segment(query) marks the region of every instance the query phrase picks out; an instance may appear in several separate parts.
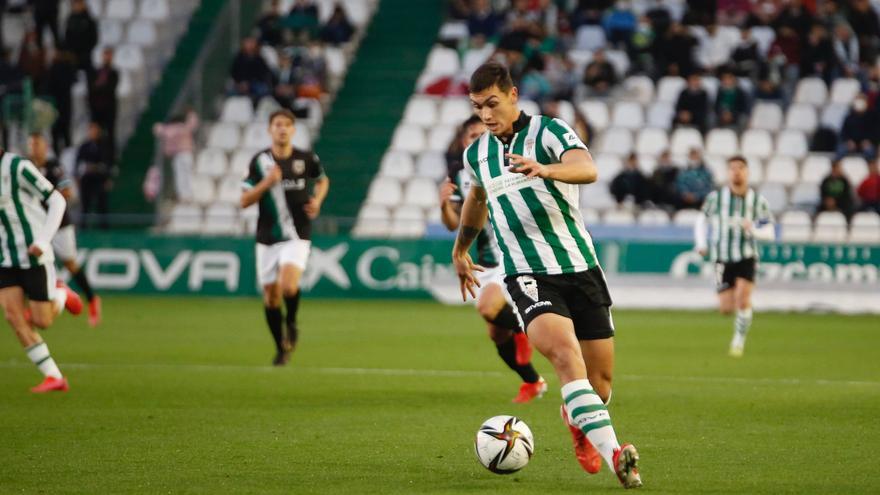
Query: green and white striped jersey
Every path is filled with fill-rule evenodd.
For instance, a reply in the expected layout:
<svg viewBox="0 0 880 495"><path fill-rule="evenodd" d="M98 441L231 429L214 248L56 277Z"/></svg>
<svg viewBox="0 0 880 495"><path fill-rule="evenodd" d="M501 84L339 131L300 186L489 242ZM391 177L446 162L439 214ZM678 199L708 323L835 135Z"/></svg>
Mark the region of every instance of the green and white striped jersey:
<svg viewBox="0 0 880 495"><path fill-rule="evenodd" d="M760 227L769 223L773 223L774 219L767 200L750 187L744 196L736 196L729 187L724 187L710 193L705 200L701 211L708 218L711 231L709 239L709 256L712 261L723 263L736 262L749 258L758 258L757 240L752 236L746 233L742 226L744 220L749 220L754 227Z"/></svg>
<svg viewBox="0 0 880 495"><path fill-rule="evenodd" d="M476 257L477 263L485 267L495 267L499 265L503 256L492 228L487 225L481 230L476 239ZM470 175L466 170L462 168L455 173L453 181L458 188L450 197L450 201L458 203L463 203L468 194L473 183Z"/></svg>
<svg viewBox="0 0 880 495"><path fill-rule="evenodd" d="M463 161L475 184L486 190L491 223L503 255L505 274L559 274L585 271L598 265L596 254L578 207L579 190L578 185L537 178L528 178L522 174L511 172L505 153L514 153L533 159L542 164L559 163L563 154L570 149L587 149L572 129L561 120L538 115L531 117L522 112L514 127L514 134L508 145L487 131L464 151Z"/></svg>
<svg viewBox="0 0 880 495"><path fill-rule="evenodd" d="M12 153L0 151L0 225L0 254L2 254L1 267L29 268L50 263L54 260L51 248L38 259L29 255L27 251L34 241L34 232L46 222L45 202L54 190L53 184L39 172L32 162Z"/></svg>

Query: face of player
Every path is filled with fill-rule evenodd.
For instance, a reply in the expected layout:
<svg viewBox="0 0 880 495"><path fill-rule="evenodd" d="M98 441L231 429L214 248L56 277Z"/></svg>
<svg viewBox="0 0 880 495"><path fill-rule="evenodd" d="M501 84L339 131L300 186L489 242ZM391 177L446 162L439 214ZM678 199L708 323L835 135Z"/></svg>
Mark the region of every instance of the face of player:
<svg viewBox="0 0 880 495"><path fill-rule="evenodd" d="M518 99L518 89L514 87L506 93L499 89L497 85L493 86L481 92L470 94L471 103L475 113L492 133L498 137L512 133L513 124L519 116Z"/></svg>
<svg viewBox="0 0 880 495"><path fill-rule="evenodd" d="M480 137L486 130L486 126L481 123L473 123L466 128L464 133L462 137L462 145L464 148L468 147L471 143Z"/></svg>
<svg viewBox="0 0 880 495"><path fill-rule="evenodd" d="M278 116L270 122L269 130L274 146L281 147L285 147L290 144L295 132L295 127L293 122L289 119L283 116Z"/></svg>
<svg viewBox="0 0 880 495"><path fill-rule="evenodd" d="M38 137L30 137L28 141L28 145L29 155L32 159L40 162L44 161L47 154L47 143L45 139Z"/></svg>
<svg viewBox="0 0 880 495"><path fill-rule="evenodd" d="M736 160L730 162L728 165L729 180L731 185L735 187L744 187L748 182L748 166L741 161Z"/></svg>

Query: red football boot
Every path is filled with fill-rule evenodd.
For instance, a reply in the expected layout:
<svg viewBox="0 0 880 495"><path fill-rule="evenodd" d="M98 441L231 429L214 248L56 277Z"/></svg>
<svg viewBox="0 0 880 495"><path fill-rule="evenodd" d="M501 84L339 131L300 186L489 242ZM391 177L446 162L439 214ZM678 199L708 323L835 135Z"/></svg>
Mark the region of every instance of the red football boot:
<svg viewBox="0 0 880 495"><path fill-rule="evenodd" d="M540 398L547 390L547 385L544 379L540 378L536 383L523 383L520 387L518 395L511 401L514 403L526 403L536 398Z"/></svg>
<svg viewBox="0 0 880 495"><path fill-rule="evenodd" d="M54 391L65 392L69 391L69 385L67 379L62 377L63 378L46 377L42 383L30 389L31 393L46 393Z"/></svg>
<svg viewBox="0 0 880 495"><path fill-rule="evenodd" d="M532 348L525 332L514 332L513 338L514 340L516 351L516 361L519 366L524 366L530 363L532 356Z"/></svg>
<svg viewBox="0 0 880 495"><path fill-rule="evenodd" d="M102 317L102 301L99 296L95 296L92 300L88 302L88 322L91 327L94 327L101 323Z"/></svg>
<svg viewBox="0 0 880 495"><path fill-rule="evenodd" d="M561 407L561 415L572 436L573 444L577 460L585 471L591 474L596 474L601 470L602 460L600 455L596 449L592 446L587 437L580 428L571 424L564 404Z"/></svg>
<svg viewBox="0 0 880 495"><path fill-rule="evenodd" d="M80 314L83 309L83 302L77 293L71 289L62 281L58 280L56 285L58 289L66 291L67 295L65 305L65 309L71 314L75 316Z"/></svg>

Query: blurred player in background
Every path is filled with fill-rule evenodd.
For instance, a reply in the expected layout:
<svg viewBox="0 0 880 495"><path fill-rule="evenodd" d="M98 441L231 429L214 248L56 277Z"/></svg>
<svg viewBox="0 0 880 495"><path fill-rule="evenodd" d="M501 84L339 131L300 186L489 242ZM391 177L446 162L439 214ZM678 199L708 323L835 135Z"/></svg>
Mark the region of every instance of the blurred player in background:
<svg viewBox="0 0 880 495"><path fill-rule="evenodd" d="M707 255L715 265L716 282L720 313L727 315L736 312L733 337L730 344L729 353L733 358L743 356L746 337L752 323L752 307L751 298L754 287L758 256L757 241L773 241L775 237L774 221L767 200L749 186L747 160L741 156L735 156L728 159L728 185L710 193L705 200L694 228L695 248L703 257ZM707 219L711 228L711 239L707 230Z"/></svg>
<svg viewBox="0 0 880 495"><path fill-rule="evenodd" d="M472 107L489 130L464 150L463 163L473 183L462 207L460 226L452 256L460 280L462 296L475 296L480 284L475 272L484 271L469 255L469 248L483 228L488 214L503 255L507 289L517 306L532 345L550 361L562 385L563 414L573 438L578 461L587 472L598 473L603 458L626 489L642 486L638 465L639 457L633 444L619 444L606 407L610 399L614 354L614 328L610 311L611 298L591 240L578 207L579 184L595 183L598 172L585 145L568 125L559 119L524 114L518 107L518 94L507 67L495 61L480 66L471 76L469 90Z"/></svg>
<svg viewBox="0 0 880 495"><path fill-rule="evenodd" d="M88 302L88 320L90 325L94 327L100 323L102 315L102 299L94 293L84 271L77 261L77 248L75 226L71 221L67 210L65 210L59 229L52 241L52 246L56 256L62 263L76 283L85 294ZM69 202L73 194L72 183L57 160L48 156L49 145L43 134L38 133L32 133L28 142L30 160L64 197Z"/></svg>
<svg viewBox="0 0 880 495"><path fill-rule="evenodd" d="M312 220L316 218L329 189L329 180L324 173L317 154L293 148L292 141L295 131L295 115L288 110L278 110L270 115L268 128L272 141L271 147L256 154L251 161L248 173L244 179L241 207L246 208L255 203L259 204L256 238L256 260L259 283L263 289L265 317L276 346L276 355L272 364L279 366L286 364L298 341L297 315L300 298L299 283L310 253ZM282 330L281 298L286 305L286 336ZM315 182L311 195L307 186L310 181Z"/></svg>
<svg viewBox="0 0 880 495"><path fill-rule="evenodd" d="M495 344L499 355L508 367L517 373L523 381L517 396L512 401L516 403L525 403L542 396L548 386L531 364L531 347L503 285L504 273L500 264L502 255L493 232L488 228L484 228L477 237L477 262L487 270L477 273L481 284L476 302L477 310L487 323L490 338ZM486 131L486 127L477 116L472 116L461 126L447 158L448 178L440 188L441 220L450 231L456 230L459 225L462 204L470 189L471 181L461 161L462 151Z"/></svg>
<svg viewBox="0 0 880 495"><path fill-rule="evenodd" d="M0 149L0 253L2 257L0 264L0 302L6 318L30 359L44 376L44 381L30 390L36 393L68 390L69 386L49 352L48 347L33 327L47 329L65 307L74 315L82 311L82 302L77 295L56 278L51 242L61 222L66 206L64 198L30 161Z"/></svg>

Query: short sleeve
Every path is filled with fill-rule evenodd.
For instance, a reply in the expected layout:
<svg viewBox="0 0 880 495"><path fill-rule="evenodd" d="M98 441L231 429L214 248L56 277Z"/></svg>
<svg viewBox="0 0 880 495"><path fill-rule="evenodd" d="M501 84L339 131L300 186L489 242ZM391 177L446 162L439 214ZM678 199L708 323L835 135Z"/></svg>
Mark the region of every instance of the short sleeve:
<svg viewBox="0 0 880 495"><path fill-rule="evenodd" d="M550 120L544 128L541 135L541 141L545 150L552 159L558 162L566 151L573 149L579 149L588 150L587 146L585 145L570 126L560 119L555 118Z"/></svg>
<svg viewBox="0 0 880 495"><path fill-rule="evenodd" d="M765 197L759 195L757 202L755 213L755 220L758 225L761 225L776 222L768 202Z"/></svg>
<svg viewBox="0 0 880 495"><path fill-rule="evenodd" d="M60 166L57 162L50 168L46 170L52 176L47 178L54 184L55 188L60 190L68 188L72 186L72 182L65 172L62 166Z"/></svg>
<svg viewBox="0 0 880 495"><path fill-rule="evenodd" d="M325 173L321 164L320 159L316 153L312 153L309 161L308 174L309 178L317 179L325 176Z"/></svg>
<svg viewBox="0 0 880 495"><path fill-rule="evenodd" d="M718 194L717 191L713 191L707 195L702 206L701 211L705 216L711 216L717 208L717 198Z"/></svg>
<svg viewBox="0 0 880 495"><path fill-rule="evenodd" d="M22 187L25 187L29 192L45 201L51 194L54 191L55 187L49 180L40 173L33 163L27 160L21 160L19 170L22 180Z"/></svg>
<svg viewBox="0 0 880 495"><path fill-rule="evenodd" d="M473 185L483 188L483 184L476 169L473 166L474 163L478 163L478 146L479 140L472 143L463 153L462 158L465 172L470 176Z"/></svg>
<svg viewBox="0 0 880 495"><path fill-rule="evenodd" d="M248 171L242 181L241 185L243 190L247 190L253 188L261 180L263 175L260 169L258 159L259 155L258 153L251 161L248 168Z"/></svg>
<svg viewBox="0 0 880 495"><path fill-rule="evenodd" d="M463 176L466 172L464 170L460 170L450 178L456 187L456 188L449 198L449 201L456 203L463 203L464 199L463 182Z"/></svg>

